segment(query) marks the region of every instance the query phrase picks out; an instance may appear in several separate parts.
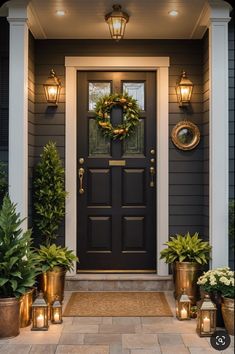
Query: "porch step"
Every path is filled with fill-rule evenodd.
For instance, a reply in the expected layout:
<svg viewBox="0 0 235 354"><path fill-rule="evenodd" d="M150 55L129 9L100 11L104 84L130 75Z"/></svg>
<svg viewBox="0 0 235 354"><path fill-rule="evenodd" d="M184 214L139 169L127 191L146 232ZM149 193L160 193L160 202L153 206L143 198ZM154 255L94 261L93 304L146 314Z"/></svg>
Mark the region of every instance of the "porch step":
<svg viewBox="0 0 235 354"><path fill-rule="evenodd" d="M166 291L173 290L173 283L171 275L167 276L160 276L156 274L78 274L72 277L67 276L65 283L65 290L72 291L137 291Z"/></svg>

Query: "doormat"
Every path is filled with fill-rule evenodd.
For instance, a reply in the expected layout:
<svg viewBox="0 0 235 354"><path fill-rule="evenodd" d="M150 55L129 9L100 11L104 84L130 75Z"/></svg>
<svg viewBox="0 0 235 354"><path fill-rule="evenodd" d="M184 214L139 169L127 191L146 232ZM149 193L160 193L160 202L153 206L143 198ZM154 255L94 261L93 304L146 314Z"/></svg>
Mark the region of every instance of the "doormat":
<svg viewBox="0 0 235 354"><path fill-rule="evenodd" d="M88 292L73 292L62 316L69 317L73 317L77 316L82 317L146 317L150 316L163 317L173 317L172 313L168 304L164 293L160 292Z"/></svg>

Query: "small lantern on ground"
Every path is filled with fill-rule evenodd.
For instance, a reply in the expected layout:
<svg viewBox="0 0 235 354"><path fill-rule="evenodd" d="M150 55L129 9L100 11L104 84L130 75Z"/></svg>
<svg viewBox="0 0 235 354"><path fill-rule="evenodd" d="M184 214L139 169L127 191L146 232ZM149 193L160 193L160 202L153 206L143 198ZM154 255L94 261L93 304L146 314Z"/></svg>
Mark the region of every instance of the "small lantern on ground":
<svg viewBox="0 0 235 354"><path fill-rule="evenodd" d="M48 104L55 106L57 106L58 100L59 102L59 98L61 87L61 82L56 75L55 71L52 69L51 68L50 75L44 85L43 85L47 101Z"/></svg>
<svg viewBox="0 0 235 354"><path fill-rule="evenodd" d="M58 297L57 296L51 307L51 322L54 324L61 324L63 322L62 317L62 306L60 302Z"/></svg>
<svg viewBox="0 0 235 354"><path fill-rule="evenodd" d="M197 332L200 337L209 337L213 335L213 334L216 330L216 310L217 312L216 306L211 300L209 295L205 295L205 297L201 302L199 306L198 314L197 319Z"/></svg>
<svg viewBox="0 0 235 354"><path fill-rule="evenodd" d="M188 78L185 71L183 71L181 75L180 81L178 82L176 87L176 91L178 102L180 107L184 107L189 105L190 103L191 98L193 89L193 84L191 80L189 79Z"/></svg>
<svg viewBox="0 0 235 354"><path fill-rule="evenodd" d="M47 331L49 326L48 325L48 305L45 300L41 291L38 296L32 305L32 326L31 330L34 331Z"/></svg>
<svg viewBox="0 0 235 354"><path fill-rule="evenodd" d="M176 317L180 320L189 320L191 319L190 315L191 305L191 301L189 297L185 292L185 290L183 290L181 295L177 298L176 303Z"/></svg>

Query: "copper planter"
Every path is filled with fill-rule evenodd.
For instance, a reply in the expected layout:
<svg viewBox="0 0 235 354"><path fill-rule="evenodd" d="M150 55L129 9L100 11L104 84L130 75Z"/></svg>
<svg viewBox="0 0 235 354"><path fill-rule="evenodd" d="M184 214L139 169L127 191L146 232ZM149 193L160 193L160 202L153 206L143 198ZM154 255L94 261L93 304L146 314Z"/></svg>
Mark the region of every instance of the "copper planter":
<svg viewBox="0 0 235 354"><path fill-rule="evenodd" d="M28 326L31 324L32 314L32 306L35 289L34 288L30 290L23 295L20 300L20 328L23 328Z"/></svg>
<svg viewBox="0 0 235 354"><path fill-rule="evenodd" d="M181 294L183 289L185 290L191 301L192 305L196 305L197 300L199 300L199 288L197 284L197 281L202 272L202 269L200 264L192 262L175 262L173 269L173 276L175 284L175 292L174 294L176 298Z"/></svg>
<svg viewBox="0 0 235 354"><path fill-rule="evenodd" d="M229 334L234 336L234 299L223 297L222 300L222 313L225 325L225 327Z"/></svg>
<svg viewBox="0 0 235 354"><path fill-rule="evenodd" d="M47 271L44 275L44 280L46 297L49 305L53 304L51 303L55 300L56 296L61 303L62 303L64 298L64 291L65 279L66 271L64 268L60 267L54 267L52 271Z"/></svg>
<svg viewBox="0 0 235 354"><path fill-rule="evenodd" d="M18 299L14 297L15 298L0 298L0 339L7 338L11 338L17 336L19 333L20 324L19 315L19 311L20 303Z"/></svg>

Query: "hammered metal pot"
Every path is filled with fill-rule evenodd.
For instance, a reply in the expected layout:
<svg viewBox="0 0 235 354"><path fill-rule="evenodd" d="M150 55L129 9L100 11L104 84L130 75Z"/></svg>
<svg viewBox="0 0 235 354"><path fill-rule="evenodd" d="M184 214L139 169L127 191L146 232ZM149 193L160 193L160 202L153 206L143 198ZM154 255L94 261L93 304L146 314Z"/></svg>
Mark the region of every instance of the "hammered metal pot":
<svg viewBox="0 0 235 354"><path fill-rule="evenodd" d="M35 289L34 288L30 290L23 295L20 300L20 328L23 328L28 326L31 324L32 314L32 306Z"/></svg>
<svg viewBox="0 0 235 354"><path fill-rule="evenodd" d="M183 288L189 297L192 303L192 305L196 305L196 303L199 299L199 288L197 284L197 281L199 277L202 273L202 268L200 264L192 262L175 262L173 269L173 277L175 284L175 290L174 294L176 299L181 293L182 293Z"/></svg>
<svg viewBox="0 0 235 354"><path fill-rule="evenodd" d="M44 280L44 284L46 284L45 289L45 294L49 305L54 301L57 296L59 301L62 303L64 298L64 291L65 279L66 271L64 268L60 267L54 267L52 271L47 271L44 276L46 279Z"/></svg>
<svg viewBox="0 0 235 354"><path fill-rule="evenodd" d="M222 300L222 313L226 329L229 334L234 336L234 299L223 297Z"/></svg>
<svg viewBox="0 0 235 354"><path fill-rule="evenodd" d="M19 299L15 298L0 298L0 339L7 338L11 338L17 336L19 333L20 327L20 323L19 314L20 304Z"/></svg>

